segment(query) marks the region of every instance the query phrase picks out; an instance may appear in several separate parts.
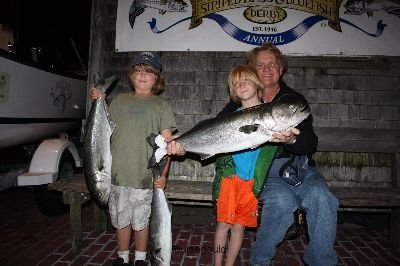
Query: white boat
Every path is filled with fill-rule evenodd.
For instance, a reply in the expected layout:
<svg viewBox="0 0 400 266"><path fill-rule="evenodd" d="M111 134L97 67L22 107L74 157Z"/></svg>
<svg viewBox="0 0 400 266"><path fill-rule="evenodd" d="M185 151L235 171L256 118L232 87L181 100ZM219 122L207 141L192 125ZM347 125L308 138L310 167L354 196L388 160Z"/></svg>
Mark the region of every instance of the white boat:
<svg viewBox="0 0 400 266"><path fill-rule="evenodd" d="M83 118L85 117L86 91L86 80L76 75L64 75L39 67L34 63L24 63L15 59L13 54L0 49L0 148L9 147L33 142L56 136L62 132L67 132L79 127Z"/></svg>

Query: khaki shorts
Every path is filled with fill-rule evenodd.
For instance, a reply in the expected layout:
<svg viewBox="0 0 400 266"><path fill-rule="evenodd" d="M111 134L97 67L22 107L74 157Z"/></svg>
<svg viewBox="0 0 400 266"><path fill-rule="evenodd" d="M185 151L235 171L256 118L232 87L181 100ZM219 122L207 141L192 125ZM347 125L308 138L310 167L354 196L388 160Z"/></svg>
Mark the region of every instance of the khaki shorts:
<svg viewBox="0 0 400 266"><path fill-rule="evenodd" d="M108 205L112 224L115 228L120 229L124 228L130 224L131 224L133 230L139 231L144 229L148 226L149 222L149 218L151 213L151 206L153 190L151 189L136 189L128 187L118 186L111 185L111 191Z"/></svg>

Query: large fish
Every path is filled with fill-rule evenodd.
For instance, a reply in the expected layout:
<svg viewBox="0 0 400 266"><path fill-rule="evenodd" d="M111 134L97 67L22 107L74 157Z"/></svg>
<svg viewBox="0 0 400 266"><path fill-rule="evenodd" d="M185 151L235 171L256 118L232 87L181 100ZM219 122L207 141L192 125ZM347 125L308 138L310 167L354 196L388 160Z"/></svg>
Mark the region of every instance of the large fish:
<svg viewBox="0 0 400 266"><path fill-rule="evenodd" d="M344 6L346 9L345 14L356 15L361 15L366 13L368 17L373 16L373 12L381 11L385 11L389 14L395 15L400 18L400 5L399 1L395 0L348 0Z"/></svg>
<svg viewBox="0 0 400 266"><path fill-rule="evenodd" d="M110 144L111 136L115 128L115 124L110 120L106 102L104 98L99 98L92 102L90 111L86 120L86 125L83 143L83 166L85 178L88 189L95 201L101 205L106 205L109 198L111 183L111 168L112 160ZM105 80L99 76L95 86L99 91L104 93L117 79L115 75Z"/></svg>
<svg viewBox="0 0 400 266"><path fill-rule="evenodd" d="M296 126L310 115L310 109L307 103L296 99L288 95L282 99L269 103L261 104L257 106L245 109L226 115L206 120L200 122L191 129L174 139L181 144L186 151L200 155L202 160L209 158L216 154L233 152L257 147L271 140L273 132L279 132Z"/></svg>
<svg viewBox="0 0 400 266"><path fill-rule="evenodd" d="M154 188L151 208L150 227L150 245L151 264L152 266L159 265L165 266L170 265L172 249L171 215L172 213L171 207L167 200L163 189L158 188ZM157 164L154 153L158 147L157 142L162 144L163 140L162 138L160 142L156 141L156 136L152 134L146 139L153 148L153 155L149 161L149 168L151 168L153 175L156 179L160 177L166 165L166 158L161 159Z"/></svg>
<svg viewBox="0 0 400 266"><path fill-rule="evenodd" d="M155 9L159 10L159 13L163 15L167 12L186 12L185 7L186 9L187 5L183 0L134 0L131 5L129 12L129 22L132 29L133 27L137 16L138 16L144 12L146 7Z"/></svg>

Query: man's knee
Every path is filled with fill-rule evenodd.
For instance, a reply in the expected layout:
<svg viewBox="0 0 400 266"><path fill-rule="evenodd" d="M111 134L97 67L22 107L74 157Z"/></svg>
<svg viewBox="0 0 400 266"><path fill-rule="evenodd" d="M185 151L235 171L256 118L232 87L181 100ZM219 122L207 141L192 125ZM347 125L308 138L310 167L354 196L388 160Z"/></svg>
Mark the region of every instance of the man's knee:
<svg viewBox="0 0 400 266"><path fill-rule="evenodd" d="M306 199L303 201L304 205L322 204L327 206L325 207L329 206L334 209L337 209L338 205L338 199L332 194L327 186L322 184L321 185L317 184L319 185L314 185L309 188Z"/></svg>
<svg viewBox="0 0 400 266"><path fill-rule="evenodd" d="M267 195L263 203L265 208L272 209L278 211L278 210L291 213L297 209L297 202L295 196L290 190L280 189L267 194Z"/></svg>

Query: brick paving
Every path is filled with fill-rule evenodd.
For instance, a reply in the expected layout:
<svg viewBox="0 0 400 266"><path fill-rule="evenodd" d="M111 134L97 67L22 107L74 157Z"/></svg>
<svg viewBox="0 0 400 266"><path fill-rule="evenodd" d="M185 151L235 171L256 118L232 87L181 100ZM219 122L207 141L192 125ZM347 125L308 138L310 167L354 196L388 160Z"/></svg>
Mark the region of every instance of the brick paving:
<svg viewBox="0 0 400 266"><path fill-rule="evenodd" d="M0 192L1 207L0 212L0 265L39 265L43 266L52 265L111 265L116 256L116 242L114 230L106 231L99 234L94 233L91 223L91 202L83 208L83 249L78 253L73 252L71 248L71 232L67 213L59 217L46 217L39 212L33 200L33 193L27 188L14 188ZM357 226L338 225L337 236L335 246L339 259L339 265L400 265L400 252L391 248L388 243L387 233ZM212 252L214 232L214 224L188 224L174 223L172 228L175 247L172 257L172 265L212 265ZM279 247L273 262L273 266L284 265L302 265L301 258L307 243L307 239L304 234L297 239L283 242ZM250 247L254 239L255 231L247 230L241 251L235 265L248 265Z"/></svg>

